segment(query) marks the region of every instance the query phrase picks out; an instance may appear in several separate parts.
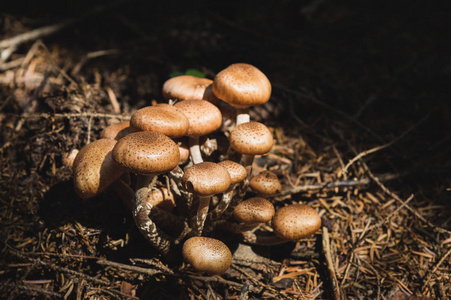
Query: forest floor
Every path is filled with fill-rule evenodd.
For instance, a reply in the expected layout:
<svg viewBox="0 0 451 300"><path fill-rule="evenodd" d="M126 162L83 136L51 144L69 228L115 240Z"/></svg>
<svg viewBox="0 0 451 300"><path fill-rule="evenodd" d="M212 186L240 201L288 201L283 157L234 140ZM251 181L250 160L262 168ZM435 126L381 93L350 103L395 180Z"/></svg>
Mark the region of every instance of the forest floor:
<svg viewBox="0 0 451 300"><path fill-rule="evenodd" d="M451 50L448 45L451 14L451 7L445 4L434 6L426 1L379 1L363 6L360 1L340 1L314 0L273 2L247 1L191 2L180 5L156 4L150 9L139 1L130 1L60 4L30 3L28 9L14 3L0 14L0 244L0 299L393 299L451 299L451 101L450 96ZM252 109L252 119L265 123L274 134L276 143L270 153L257 159L255 167L269 169L276 173L283 185L283 192L271 198L276 208L293 203L304 203L314 208L322 216L323 226L312 238L270 247L252 247L224 237L234 254L233 266L222 276L197 275L186 265L169 265L146 242L135 228L131 214L111 190L84 202L74 193L70 169L62 164L62 155L96 140L107 125L126 119L138 108L165 101L161 94L162 83L176 74L194 73L210 78L229 65L238 62L252 63L265 73L272 83L272 96L267 104Z"/></svg>

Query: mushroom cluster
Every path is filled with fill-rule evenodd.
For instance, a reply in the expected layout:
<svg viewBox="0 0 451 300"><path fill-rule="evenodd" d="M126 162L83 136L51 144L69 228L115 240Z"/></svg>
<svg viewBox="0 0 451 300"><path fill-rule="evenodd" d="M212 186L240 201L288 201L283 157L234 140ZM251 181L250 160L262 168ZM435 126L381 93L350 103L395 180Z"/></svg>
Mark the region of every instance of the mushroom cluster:
<svg viewBox="0 0 451 300"><path fill-rule="evenodd" d="M272 132L262 123L251 121L248 113L249 107L263 104L270 99L271 85L267 77L257 68L248 64L239 63L231 65L217 74L213 80L184 75L169 79L163 86L162 94L168 102L141 108L132 115L130 121L110 125L101 132L100 138L80 149L73 162L73 172L75 191L83 199L91 198L112 187L131 211L137 228L152 246L168 259L175 259L182 256L196 271L218 274L225 272L230 267L232 254L224 243L211 237L216 230L232 232L246 242L270 245L308 237L316 232L321 225L321 219L315 210L306 205L288 205L276 210L272 202L265 197L279 193L282 187L275 173L268 170L255 175L251 173L254 156L268 154L274 143ZM256 229L264 223L271 224L273 231L272 236L258 236ZM219 136L227 142L223 150L214 140ZM252 197L245 199L249 191L253 191ZM236 112L235 116L230 117L230 111Z"/></svg>

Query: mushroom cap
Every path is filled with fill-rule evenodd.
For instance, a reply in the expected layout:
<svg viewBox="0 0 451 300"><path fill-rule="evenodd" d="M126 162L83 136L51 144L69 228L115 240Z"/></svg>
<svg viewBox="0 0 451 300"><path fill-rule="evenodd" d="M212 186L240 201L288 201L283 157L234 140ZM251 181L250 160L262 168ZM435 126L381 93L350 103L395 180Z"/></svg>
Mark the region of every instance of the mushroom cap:
<svg viewBox="0 0 451 300"><path fill-rule="evenodd" d="M179 148L172 139L160 133L145 131L138 132L134 132L119 140L113 149L112 155L114 160L125 169L136 174L147 175L152 175L164 173L170 171L178 165L180 158Z"/></svg>
<svg viewBox="0 0 451 300"><path fill-rule="evenodd" d="M279 193L282 187L282 186L276 174L270 171L266 170L253 177L249 182L249 186L256 192L260 194L267 195L273 195Z"/></svg>
<svg viewBox="0 0 451 300"><path fill-rule="evenodd" d="M132 132L130 126L130 121L122 121L124 122L115 123L108 126L104 128L100 134L100 138L106 138L111 139L118 140Z"/></svg>
<svg viewBox="0 0 451 300"><path fill-rule="evenodd" d="M255 197L244 200L240 203L234 208L233 215L236 220L240 222L247 223L265 223L271 220L275 213L275 209L273 204L268 200L264 198L260 197Z"/></svg>
<svg viewBox="0 0 451 300"><path fill-rule="evenodd" d="M195 76L189 75L181 75L169 79L163 84L162 91L163 97L166 99L176 99L181 100L196 99L200 99L207 100L213 102L217 102L218 100L212 91L212 86L213 80L205 78L200 78Z"/></svg>
<svg viewBox="0 0 451 300"><path fill-rule="evenodd" d="M257 68L249 64L241 63L237 63L229 66L216 75L213 81L213 92L218 98L237 108L245 108L251 106L259 105L263 104L269 100L271 93L271 84L267 77Z"/></svg>
<svg viewBox="0 0 451 300"><path fill-rule="evenodd" d="M253 155L259 155L267 153L270 151L274 143L272 134L268 128L264 124L257 122L248 122L239 125L233 129L231 133L229 138L231 147L237 152L242 154Z"/></svg>
<svg viewBox="0 0 451 300"><path fill-rule="evenodd" d="M247 172L245 168L245 167L238 163L231 160L225 160L220 162L217 164L227 169L231 179L231 184L239 183L240 182L244 180L247 176Z"/></svg>
<svg viewBox="0 0 451 300"><path fill-rule="evenodd" d="M131 117L130 124L132 131L145 131L158 132L173 138L184 136L187 132L189 127L189 122L187 117L179 110L174 106L164 103L163 103L152 106L147 106L136 111Z"/></svg>
<svg viewBox="0 0 451 300"><path fill-rule="evenodd" d="M303 204L296 204L283 207L276 211L272 221L272 227L276 235L282 238L290 240L295 240L308 237L314 234L321 226L321 219L318 213L314 209L307 205Z"/></svg>
<svg viewBox="0 0 451 300"><path fill-rule="evenodd" d="M206 197L221 193L227 190L231 183L231 179L227 169L213 162L202 162L197 164L193 165L186 169L182 179L183 186L190 192L198 196L202 196Z"/></svg>
<svg viewBox="0 0 451 300"><path fill-rule="evenodd" d="M112 150L118 141L110 139L99 139L83 147L78 153L73 163L73 176L75 192L83 199L87 199L91 198L107 189L113 182L120 178L124 172L114 161L112 157Z"/></svg>
<svg viewBox="0 0 451 300"><path fill-rule="evenodd" d="M232 260L232 254L228 247L221 241L207 237L192 237L185 241L182 250L183 259L192 266L197 272L205 272L214 275L221 274L227 271L231 264Z"/></svg>
<svg viewBox="0 0 451 300"><path fill-rule="evenodd" d="M213 104L205 100L184 100L173 105L185 114L189 121L189 127L186 135L193 137L199 136L206 135L218 129L222 124L222 115L219 109Z"/></svg>

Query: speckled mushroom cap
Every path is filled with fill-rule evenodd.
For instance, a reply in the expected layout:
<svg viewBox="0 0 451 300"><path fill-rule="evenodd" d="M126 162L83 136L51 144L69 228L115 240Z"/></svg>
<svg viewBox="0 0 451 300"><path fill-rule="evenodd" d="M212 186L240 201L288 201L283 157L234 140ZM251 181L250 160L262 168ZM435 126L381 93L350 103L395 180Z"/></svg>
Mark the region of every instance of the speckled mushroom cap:
<svg viewBox="0 0 451 300"><path fill-rule="evenodd" d="M237 108L245 108L251 106L259 105L263 104L269 100L271 93L271 84L267 77L257 68L249 64L241 63L237 63L229 66L216 75L213 81L213 92L218 98Z"/></svg>
<svg viewBox="0 0 451 300"><path fill-rule="evenodd" d="M249 223L265 223L271 220L275 213L275 209L272 203L268 200L264 198L260 197L255 197L244 200L240 203L234 208L233 215L236 220L240 222Z"/></svg>
<svg viewBox="0 0 451 300"><path fill-rule="evenodd" d="M228 247L223 242L216 239L205 237L193 237L185 241L182 250L183 259L192 266L197 272L205 272L214 275L221 274L227 271L231 265L232 259L232 254Z"/></svg>
<svg viewBox="0 0 451 300"><path fill-rule="evenodd" d="M163 97L166 99L180 100L197 99L201 99L210 101L214 103L218 101L218 100L212 91L212 86L213 80L205 78L200 78L195 76L187 75L181 75L169 79L163 84L162 91Z"/></svg>
<svg viewBox="0 0 451 300"><path fill-rule="evenodd" d="M130 124L132 131L145 131L158 132L173 138L182 137L187 133L189 126L189 122L185 114L175 107L168 104L163 103L152 106L147 106L136 111L131 117Z"/></svg>
<svg viewBox="0 0 451 300"><path fill-rule="evenodd" d="M215 163L211 162L202 162L197 164L193 165L186 169L184 174L182 178L182 183L188 191L196 195L205 197L210 196L217 194L222 193L230 186L231 180L230 176L227 170L223 167Z"/></svg>
<svg viewBox="0 0 451 300"><path fill-rule="evenodd" d="M118 140L132 132L130 126L130 121L122 121L124 122L115 123L110 125L103 129L101 133L100 134L100 138L105 138Z"/></svg>
<svg viewBox="0 0 451 300"><path fill-rule="evenodd" d="M241 182L247 177L247 172L245 168L240 164L236 162L229 160L225 160L220 162L217 164L227 169L231 179L231 184L233 184Z"/></svg>
<svg viewBox="0 0 451 300"><path fill-rule="evenodd" d="M78 153L73 163L73 176L75 192L83 199L87 199L91 198L107 189L110 185L122 175L125 172L114 163L112 156L112 150L117 142L111 139L100 139L83 147Z"/></svg>
<svg viewBox="0 0 451 300"><path fill-rule="evenodd" d="M151 175L164 173L170 171L178 165L180 158L180 153L178 147L172 139L160 133L145 131L141 131L130 134L118 141L113 150L112 155L114 160L125 169L136 174Z"/></svg>
<svg viewBox="0 0 451 300"><path fill-rule="evenodd" d="M264 124L257 122L248 122L239 125L232 130L229 140L232 148L239 153L243 154L252 155L259 155L267 153L270 151L274 143L273 137L271 132Z"/></svg>
<svg viewBox="0 0 451 300"><path fill-rule="evenodd" d="M276 235L282 238L290 240L295 240L308 237L314 234L321 226L321 219L318 213L312 208L307 205L300 204L286 206L276 211L272 221L272 227Z"/></svg>
<svg viewBox="0 0 451 300"><path fill-rule="evenodd" d="M249 182L249 186L256 192L260 194L267 195L273 195L279 193L282 187L282 186L276 174L270 171L266 170L253 177Z"/></svg>
<svg viewBox="0 0 451 300"><path fill-rule="evenodd" d="M189 128L186 135L194 137L199 136L206 135L216 130L221 126L222 122L222 115L219 109L213 104L205 100L185 100L179 102L174 105L178 109L185 114L189 121Z"/></svg>

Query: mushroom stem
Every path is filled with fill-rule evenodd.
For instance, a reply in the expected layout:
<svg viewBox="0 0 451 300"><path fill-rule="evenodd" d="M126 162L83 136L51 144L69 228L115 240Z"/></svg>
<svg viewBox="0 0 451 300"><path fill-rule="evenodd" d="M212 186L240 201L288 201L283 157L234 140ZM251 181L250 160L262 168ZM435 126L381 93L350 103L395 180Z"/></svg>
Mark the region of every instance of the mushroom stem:
<svg viewBox="0 0 451 300"><path fill-rule="evenodd" d="M248 179L251 175L252 171L252 166L254 158L254 155L244 154L243 154L241 158L241 164L245 167L248 174Z"/></svg>
<svg viewBox="0 0 451 300"><path fill-rule="evenodd" d="M202 233L205 221L208 213L211 196L199 196L198 199L198 207L196 216L194 217L194 221L192 225L193 233L196 236L200 236Z"/></svg>
<svg viewBox="0 0 451 300"><path fill-rule="evenodd" d="M155 181L157 176L138 175L137 182L137 188L135 194L134 206L132 211L135 223L138 229L150 244L156 248L159 252L168 257L171 253L173 242L171 238L165 233L158 229L156 225L149 216L153 206L146 201L149 190L149 184Z"/></svg>
<svg viewBox="0 0 451 300"><path fill-rule="evenodd" d="M236 126L237 126L244 123L250 122L249 108L237 108L236 115Z"/></svg>
<svg viewBox="0 0 451 300"><path fill-rule="evenodd" d="M193 164L197 164L203 162L199 144L199 137L197 136L193 137L189 137L189 144L190 154Z"/></svg>
<svg viewBox="0 0 451 300"><path fill-rule="evenodd" d="M232 200L235 187L239 184L232 184L223 194L221 199L214 209L209 213L209 220L215 220L225 212L229 206Z"/></svg>

